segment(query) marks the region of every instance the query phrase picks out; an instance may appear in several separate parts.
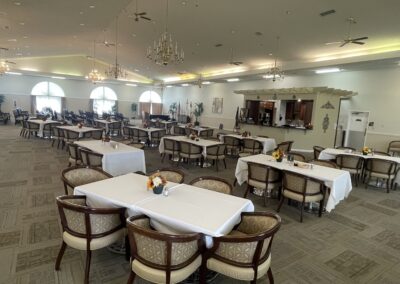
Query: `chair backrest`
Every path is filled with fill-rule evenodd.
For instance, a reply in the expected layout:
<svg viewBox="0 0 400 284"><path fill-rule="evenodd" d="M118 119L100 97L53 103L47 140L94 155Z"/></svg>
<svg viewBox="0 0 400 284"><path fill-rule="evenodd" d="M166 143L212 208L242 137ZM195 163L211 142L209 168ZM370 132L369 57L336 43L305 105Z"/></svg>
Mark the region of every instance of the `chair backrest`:
<svg viewBox="0 0 400 284"><path fill-rule="evenodd" d="M258 163L248 162L248 180L253 180L259 182L267 183L268 182L275 182L279 180L280 178L280 172L275 169L266 165L260 164Z"/></svg>
<svg viewBox="0 0 400 284"><path fill-rule="evenodd" d="M95 121L95 127L97 128L106 129L107 127L106 123L101 122L97 121Z"/></svg>
<svg viewBox="0 0 400 284"><path fill-rule="evenodd" d="M125 227L125 208L91 208L86 205L86 196L66 195L57 197L56 200L59 211L62 226L63 230L74 236L88 239L87 245L87 249L90 249L90 240L93 239L103 237L119 230Z"/></svg>
<svg viewBox="0 0 400 284"><path fill-rule="evenodd" d="M113 177L105 172L97 168L88 167L82 166L74 166L63 170L62 173L62 179L65 185L70 186L68 187L74 188L78 186L106 179Z"/></svg>
<svg viewBox="0 0 400 284"><path fill-rule="evenodd" d="M224 144L217 144L215 145L214 145L207 147L206 148L207 157L210 157L211 159L221 157L219 156L224 156L226 152L226 145Z"/></svg>
<svg viewBox="0 0 400 284"><path fill-rule="evenodd" d="M378 158L368 158L366 162L366 170L371 172L390 175L394 175L397 171L397 162Z"/></svg>
<svg viewBox="0 0 400 284"><path fill-rule="evenodd" d="M176 135L186 135L186 133L185 128L175 125L174 124L173 133Z"/></svg>
<svg viewBox="0 0 400 284"><path fill-rule="evenodd" d="M281 150L285 153L289 152L290 151L291 151L292 146L294 142L292 141L286 141L279 143L277 146L277 148Z"/></svg>
<svg viewBox="0 0 400 284"><path fill-rule="evenodd" d="M139 138L143 138L147 139L148 138L148 134L145 130L139 129L138 130L138 136Z"/></svg>
<svg viewBox="0 0 400 284"><path fill-rule="evenodd" d="M102 163L103 155L99 153L94 152L87 149L79 148L80 154L82 161L83 164L92 167L102 167Z"/></svg>
<svg viewBox="0 0 400 284"><path fill-rule="evenodd" d="M77 140L79 139L79 133L74 131L64 129L64 135L66 139Z"/></svg>
<svg viewBox="0 0 400 284"><path fill-rule="evenodd" d="M374 149L373 153L377 155L386 156L391 156L389 153L381 151L375 151Z"/></svg>
<svg viewBox="0 0 400 284"><path fill-rule="evenodd" d="M210 253L207 257L214 257L222 262L242 268L251 268L255 269L270 257L273 238L275 234L279 229L281 224L281 218L275 213L263 211L265 212L243 212L241 215L241 222L233 230L240 232L240 235L230 235L213 238L213 247L209 249ZM246 253L233 254L232 251L246 251Z"/></svg>
<svg viewBox="0 0 400 284"><path fill-rule="evenodd" d="M209 176L202 176L204 177L200 177L196 178L189 183L191 185L202 188L222 193L231 195L232 193L232 185L227 181L221 178Z"/></svg>
<svg viewBox="0 0 400 284"><path fill-rule="evenodd" d="M238 137L234 137L226 135L224 137L223 135L224 143L225 144L229 146L239 147L240 143L240 139L236 138Z"/></svg>
<svg viewBox="0 0 400 284"><path fill-rule="evenodd" d="M157 173L158 173L166 179L167 181L177 183L183 183L184 179L184 175L185 176L183 172L177 169L166 168L162 168L150 174L151 175Z"/></svg>
<svg viewBox="0 0 400 284"><path fill-rule="evenodd" d="M263 149L263 145L260 141L250 138L245 138L241 141L243 141L243 152L255 154L261 153Z"/></svg>
<svg viewBox="0 0 400 284"><path fill-rule="evenodd" d="M164 129L160 130L154 131L151 132L151 137L152 139L156 139L158 140L162 137L166 135L166 130Z"/></svg>
<svg viewBox="0 0 400 284"><path fill-rule="evenodd" d="M63 136L63 131L60 129L56 127L53 127L52 130L52 135L55 137L59 137L57 138L61 137L60 135L61 131Z"/></svg>
<svg viewBox="0 0 400 284"><path fill-rule="evenodd" d="M101 140L102 138L103 130L94 130L92 131L91 132L91 138L97 140Z"/></svg>
<svg viewBox="0 0 400 284"><path fill-rule="evenodd" d="M166 271L166 281L163 283L170 283L170 275L172 270L181 269L193 262L201 253L204 247L203 234L199 233L186 234L182 235L171 235L158 232L152 229L150 225L150 218L144 215L130 217L127 221L128 235L130 243L132 258L149 267Z"/></svg>
<svg viewBox="0 0 400 284"><path fill-rule="evenodd" d="M325 160L322 160L316 159L309 162L310 163L316 165L328 167L333 168L337 168L337 165L333 162Z"/></svg>
<svg viewBox="0 0 400 284"><path fill-rule="evenodd" d="M210 128L211 129L207 129L207 137L209 138L213 137L214 129Z"/></svg>
<svg viewBox="0 0 400 284"><path fill-rule="evenodd" d="M165 138L164 139L164 149L167 150L178 153L180 150L180 143L177 141L171 139Z"/></svg>
<svg viewBox="0 0 400 284"><path fill-rule="evenodd" d="M201 132L200 130L199 136L203 138L207 138L208 136L208 130L202 130Z"/></svg>
<svg viewBox="0 0 400 284"><path fill-rule="evenodd" d="M388 146L388 148L387 152L400 152L400 141L391 141Z"/></svg>
<svg viewBox="0 0 400 284"><path fill-rule="evenodd" d="M203 150L204 149L200 146L187 142L180 141L180 151L181 153L189 155L190 158L190 155L194 155L201 154Z"/></svg>
<svg viewBox="0 0 400 284"><path fill-rule="evenodd" d="M40 127L38 123L34 123L29 121L27 121L27 125L29 130L34 130L32 131L39 130Z"/></svg>
<svg viewBox="0 0 400 284"><path fill-rule="evenodd" d="M316 160L320 158L319 157L320 153L326 148L319 146L313 146L314 159Z"/></svg>
<svg viewBox="0 0 400 284"><path fill-rule="evenodd" d="M70 158L74 159L75 160L82 158L80 156L80 154L79 148L76 144L68 142L67 145Z"/></svg>
<svg viewBox="0 0 400 284"><path fill-rule="evenodd" d="M290 150L287 154L287 155L291 155L294 159L295 161L306 162L306 159L304 155L294 152L290 152Z"/></svg>
<svg viewBox="0 0 400 284"><path fill-rule="evenodd" d="M113 130L117 130L121 129L121 123L120 121L116 121L116 122L109 123L109 129Z"/></svg>
<svg viewBox="0 0 400 284"><path fill-rule="evenodd" d="M356 156L344 154L340 154L336 156L336 163L339 168L359 169L361 169L363 161L363 158Z"/></svg>
<svg viewBox="0 0 400 284"><path fill-rule="evenodd" d="M282 181L283 190L287 190L291 192L305 196L311 196L321 194L323 193L324 185L323 181L319 180L297 173L286 171L282 171L283 177L283 183Z"/></svg>

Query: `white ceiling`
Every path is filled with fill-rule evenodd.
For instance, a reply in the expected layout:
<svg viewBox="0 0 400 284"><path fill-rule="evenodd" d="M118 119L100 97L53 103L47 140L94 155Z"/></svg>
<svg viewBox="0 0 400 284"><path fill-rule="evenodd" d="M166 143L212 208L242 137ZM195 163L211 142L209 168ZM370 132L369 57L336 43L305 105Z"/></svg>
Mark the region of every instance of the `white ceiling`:
<svg viewBox="0 0 400 284"><path fill-rule="evenodd" d="M153 22L142 20L135 22L131 15L135 12L136 0L67 0L0 0L0 46L11 49L2 56L17 61L16 69L30 69L45 73L72 74L83 76L92 68L92 62L85 57L93 55L93 40L115 42L115 19L119 17L119 63L130 72L130 79L143 82L166 80L179 76L178 72L190 73L180 79L194 79L198 76L209 79L233 76L230 72L239 71L235 76L264 73L271 66L275 57L285 70L293 70L380 59L400 57L400 0L250 0L169 0L169 28L174 38L185 51L185 62L178 65L158 66L146 58L146 49L165 29L165 0L138 0L139 12L145 11ZM325 45L326 42L340 41L347 37L348 27L346 18L352 16L359 22L352 28L352 37L369 36L364 46L350 44L340 48L336 45ZM96 44L97 67L102 70L115 61L115 48ZM243 65L236 67L228 64L232 47L234 51L234 60L243 61ZM335 8L336 13L322 18L318 13ZM280 49L276 49L276 36L280 37ZM263 33L257 37L256 32ZM215 47L219 43L224 46Z"/></svg>

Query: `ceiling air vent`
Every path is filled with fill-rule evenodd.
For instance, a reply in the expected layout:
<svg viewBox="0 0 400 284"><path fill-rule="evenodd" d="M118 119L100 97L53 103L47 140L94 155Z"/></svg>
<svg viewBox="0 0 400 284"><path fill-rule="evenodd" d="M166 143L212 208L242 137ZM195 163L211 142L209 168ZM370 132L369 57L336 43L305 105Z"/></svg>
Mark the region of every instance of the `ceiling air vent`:
<svg viewBox="0 0 400 284"><path fill-rule="evenodd" d="M214 45L216 46L214 47L222 47L224 45L220 43L218 43Z"/></svg>
<svg viewBox="0 0 400 284"><path fill-rule="evenodd" d="M328 10L320 13L320 16L324 17L335 13L337 12L333 9L330 10Z"/></svg>

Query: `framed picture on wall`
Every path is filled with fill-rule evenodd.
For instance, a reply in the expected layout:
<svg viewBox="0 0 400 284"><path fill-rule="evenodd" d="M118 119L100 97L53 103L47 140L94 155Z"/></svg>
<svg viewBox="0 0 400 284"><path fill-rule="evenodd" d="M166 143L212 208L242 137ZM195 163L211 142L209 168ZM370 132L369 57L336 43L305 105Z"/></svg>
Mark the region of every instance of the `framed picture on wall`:
<svg viewBox="0 0 400 284"><path fill-rule="evenodd" d="M223 98L213 98L212 109L212 113L215 113L222 114L223 110Z"/></svg>

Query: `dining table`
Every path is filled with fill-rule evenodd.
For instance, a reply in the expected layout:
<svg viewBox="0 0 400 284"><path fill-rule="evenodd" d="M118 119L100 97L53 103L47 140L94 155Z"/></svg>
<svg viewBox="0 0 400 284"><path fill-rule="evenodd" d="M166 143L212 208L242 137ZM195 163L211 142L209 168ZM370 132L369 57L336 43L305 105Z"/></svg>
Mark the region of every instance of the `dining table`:
<svg viewBox="0 0 400 284"><path fill-rule="evenodd" d="M67 130L79 133L79 138L80 138L84 137L85 133L91 132L93 131L100 130L95 128L90 127L86 127L86 126L79 127L76 125L61 125L63 126L58 126L56 127L62 130Z"/></svg>
<svg viewBox="0 0 400 284"><path fill-rule="evenodd" d="M39 137L43 137L43 133L44 127L45 125L50 124L60 123L61 122L49 119L44 120L42 119L31 119L27 120L31 123L34 123L39 125L39 129L37 134Z"/></svg>
<svg viewBox="0 0 400 284"><path fill-rule="evenodd" d="M160 194L154 194L153 191L146 188L147 177L139 174L130 173L128 174L84 185L75 187L74 191L74 195L85 195L87 199L87 204L92 207L103 207L110 208L123 207L127 209L127 217L142 214L144 214L150 217L152 226L157 230L165 233L176 234L199 232L205 234L207 247L212 247L212 237L219 237L227 234L232 230L234 226L240 222L242 212L250 212L254 211L254 206L251 200L210 190L186 184L177 184L169 181L165 186L168 190L168 195Z"/></svg>
<svg viewBox="0 0 400 284"><path fill-rule="evenodd" d="M105 126L105 129L107 133L109 130L109 124L114 123L119 121L113 119L109 120L103 119L94 119L94 121L100 123L100 124Z"/></svg>
<svg viewBox="0 0 400 284"><path fill-rule="evenodd" d="M246 138L249 139L253 139L258 141L262 143L263 147L263 149L262 153L264 153L264 154L273 150L277 147L277 146L276 142L274 138L261 137L257 136L253 136L243 137L242 135L236 134L221 134L219 137L222 143L224 140L224 136L228 136L236 138L242 140Z"/></svg>
<svg viewBox="0 0 400 284"><path fill-rule="evenodd" d="M147 127L131 126L125 126L131 129L135 129L145 131L148 135L148 139L151 140L152 131L153 132L154 132L162 130L163 129L151 127Z"/></svg>
<svg viewBox="0 0 400 284"><path fill-rule="evenodd" d="M201 146L203 150L202 154L205 159L207 155L207 147L218 145L222 144L222 143L218 141L205 139L201 138L193 139L189 138L186 136L168 136L166 137L162 137L160 141L159 148L159 150L160 154L164 153L164 140L165 138L176 141L181 142L186 142L191 143L198 146Z"/></svg>
<svg viewBox="0 0 400 284"><path fill-rule="evenodd" d="M239 185L240 185L247 181L248 171L248 162L252 162L268 166L278 170L284 170L297 173L323 181L325 186L329 188L331 193L327 196L326 211L328 212L332 211L338 203L348 197L352 189L352 185L350 173L348 171L316 165L309 165L306 163L301 163L302 166L295 166L296 163L290 162L285 159L281 162L276 161L271 155L259 154L240 158L239 157L235 171L235 176Z"/></svg>
<svg viewBox="0 0 400 284"><path fill-rule="evenodd" d="M145 155L143 150L114 141L106 142L99 140L91 140L89 141L75 141L74 143L80 147L82 147L103 155L102 162L102 169L113 176L117 176L138 171L146 173Z"/></svg>

